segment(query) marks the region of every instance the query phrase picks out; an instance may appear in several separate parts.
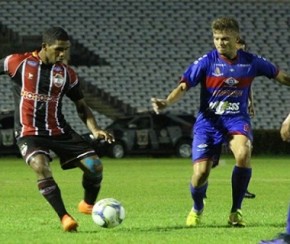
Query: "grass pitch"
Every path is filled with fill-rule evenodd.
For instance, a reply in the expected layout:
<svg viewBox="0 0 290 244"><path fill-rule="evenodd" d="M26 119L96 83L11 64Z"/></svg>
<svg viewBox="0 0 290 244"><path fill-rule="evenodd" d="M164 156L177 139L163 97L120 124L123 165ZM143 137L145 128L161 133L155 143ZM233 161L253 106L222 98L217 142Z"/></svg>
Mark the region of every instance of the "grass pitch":
<svg viewBox="0 0 290 244"><path fill-rule="evenodd" d="M202 225L196 228L185 228L185 219L191 207L192 202L189 191L189 183L192 171L191 160L174 158L130 158L119 160L107 158L102 159L104 166L104 179L99 199L110 197L116 198L122 202L126 211L126 218L121 225L113 229L104 229L95 225L90 216L84 215L77 212L77 204L82 199L83 193L81 185L81 171L77 169L66 171L61 170L56 159L52 164L54 176L61 190L68 211L79 223L78 233L65 233L61 230L59 221L57 216L38 191L34 173L21 159L6 157L0 159L0 243L38 244L61 243L103 243L116 244L120 243L163 244L171 243L212 244L250 244L257 243L262 239L272 238L276 233L284 231L290 193L290 157L256 157L252 158L253 176L248 190L257 194L256 199L245 199L243 205L243 212L247 224L246 228L232 228L227 226L227 220L231 205L231 190L230 183L231 173L234 162L233 157L225 156L218 167L212 170L209 182L208 194Z"/></svg>

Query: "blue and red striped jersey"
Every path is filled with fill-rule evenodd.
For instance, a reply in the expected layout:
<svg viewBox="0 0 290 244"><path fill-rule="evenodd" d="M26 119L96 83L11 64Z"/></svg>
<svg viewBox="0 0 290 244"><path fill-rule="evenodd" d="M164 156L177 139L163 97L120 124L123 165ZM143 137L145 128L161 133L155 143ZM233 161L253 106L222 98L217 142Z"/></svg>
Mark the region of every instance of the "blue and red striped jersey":
<svg viewBox="0 0 290 244"><path fill-rule="evenodd" d="M213 50L197 60L190 65L183 74L180 82L186 82L188 90L189 89L196 86L199 84L201 85L200 96L200 112L211 111L219 115L223 115L244 114L248 113L248 98L251 85L255 77L261 76L265 76L270 79L276 77L279 71L276 66L262 57L240 50L238 51L235 59L231 60L227 59L219 54L217 50Z"/></svg>

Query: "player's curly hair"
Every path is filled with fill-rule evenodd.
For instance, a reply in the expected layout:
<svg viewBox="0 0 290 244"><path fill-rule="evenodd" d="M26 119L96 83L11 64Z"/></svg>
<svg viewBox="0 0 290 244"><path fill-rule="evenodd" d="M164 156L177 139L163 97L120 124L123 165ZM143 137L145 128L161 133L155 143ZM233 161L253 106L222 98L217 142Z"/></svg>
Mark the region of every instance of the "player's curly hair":
<svg viewBox="0 0 290 244"><path fill-rule="evenodd" d="M68 34L63 28L59 27L51 27L44 31L44 32L42 36L42 42L50 45L54 43L54 42L58 40L65 41L69 40L69 38Z"/></svg>
<svg viewBox="0 0 290 244"><path fill-rule="evenodd" d="M220 17L222 18L218 18L214 20L213 21L211 27L212 27L212 31L232 31L238 33L239 33L239 26L238 22L235 18L229 17Z"/></svg>

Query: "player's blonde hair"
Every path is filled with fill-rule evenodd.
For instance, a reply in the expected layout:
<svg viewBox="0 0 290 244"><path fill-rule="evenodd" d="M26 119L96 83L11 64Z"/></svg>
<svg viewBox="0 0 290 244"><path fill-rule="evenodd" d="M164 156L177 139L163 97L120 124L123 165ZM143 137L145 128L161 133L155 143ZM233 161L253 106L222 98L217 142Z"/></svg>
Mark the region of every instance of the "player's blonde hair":
<svg viewBox="0 0 290 244"><path fill-rule="evenodd" d="M220 17L222 18L218 18L214 20L213 21L211 27L213 32L218 31L230 31L234 32L238 34L239 32L239 25L236 19L235 19L231 17Z"/></svg>

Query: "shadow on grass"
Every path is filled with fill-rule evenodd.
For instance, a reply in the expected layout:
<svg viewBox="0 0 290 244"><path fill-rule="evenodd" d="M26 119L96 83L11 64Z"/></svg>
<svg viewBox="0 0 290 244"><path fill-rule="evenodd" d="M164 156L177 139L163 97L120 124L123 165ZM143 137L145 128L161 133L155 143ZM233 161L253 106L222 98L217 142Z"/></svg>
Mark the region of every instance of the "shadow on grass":
<svg viewBox="0 0 290 244"><path fill-rule="evenodd" d="M210 224L203 224L199 226L193 227L189 227L182 225L166 226L162 226L142 227L125 227L119 228L117 227L112 229L108 229L106 230L111 230L115 232L145 232L166 232L176 230L181 230L206 229L210 229L208 228L217 229L223 228L226 229L237 229L260 228L270 227L275 228L281 228L281 229L285 228L285 223L279 223L281 224L275 223L264 224L258 223L254 223L250 224L245 227L233 227L226 224L222 225ZM98 233L100 232L99 228L98 230L90 231L81 231L77 233Z"/></svg>

